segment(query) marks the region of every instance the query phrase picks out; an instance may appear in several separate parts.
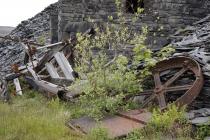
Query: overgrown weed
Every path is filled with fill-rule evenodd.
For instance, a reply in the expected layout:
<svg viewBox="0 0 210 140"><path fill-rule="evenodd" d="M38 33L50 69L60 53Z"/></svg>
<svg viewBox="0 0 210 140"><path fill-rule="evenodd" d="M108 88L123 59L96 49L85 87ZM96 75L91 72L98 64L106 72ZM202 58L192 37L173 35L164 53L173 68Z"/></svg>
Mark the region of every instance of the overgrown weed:
<svg viewBox="0 0 210 140"><path fill-rule="evenodd" d="M64 139L73 140L82 139L82 137L72 131L64 125L68 118L69 120L70 112L65 107L65 105L60 104L59 100L55 100L49 101L45 99L35 91L29 93L25 93L23 97L17 97L13 98L12 104L9 104L0 102L0 139L5 140L13 140L11 139L20 140L56 140L60 140Z"/></svg>
<svg viewBox="0 0 210 140"><path fill-rule="evenodd" d="M173 140L171 139L182 140L191 140L192 138L192 134L191 136L192 129L190 124L188 123L186 118L185 117L185 109L183 108L180 109L174 105L171 105L167 110L167 111L162 112L158 109L155 109L153 112L151 121L148 123L146 127L140 130L136 130L132 133L126 138L123 140L159 140L166 139Z"/></svg>

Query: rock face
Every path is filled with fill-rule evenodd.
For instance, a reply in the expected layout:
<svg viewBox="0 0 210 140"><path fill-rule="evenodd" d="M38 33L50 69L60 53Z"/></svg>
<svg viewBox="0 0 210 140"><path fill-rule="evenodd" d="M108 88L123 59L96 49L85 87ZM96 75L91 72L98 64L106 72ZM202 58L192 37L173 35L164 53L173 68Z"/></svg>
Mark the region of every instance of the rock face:
<svg viewBox="0 0 210 140"><path fill-rule="evenodd" d="M33 41L40 42L41 40L47 42L45 43L49 43L50 41L50 13L57 10L57 3L53 4L44 9L44 10L33 17L27 20L21 22L9 35L11 36L18 37L21 39L27 39ZM24 54L23 48L21 44L19 43L13 42L6 40L2 40L0 43L0 71L3 75L5 72L9 72L10 68L10 65L15 63L19 63L23 62Z"/></svg>

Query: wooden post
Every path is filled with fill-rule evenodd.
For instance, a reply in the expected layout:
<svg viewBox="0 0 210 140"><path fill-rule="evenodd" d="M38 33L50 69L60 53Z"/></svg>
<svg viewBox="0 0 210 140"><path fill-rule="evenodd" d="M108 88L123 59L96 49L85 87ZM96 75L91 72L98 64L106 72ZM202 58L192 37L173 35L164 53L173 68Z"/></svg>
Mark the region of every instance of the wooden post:
<svg viewBox="0 0 210 140"><path fill-rule="evenodd" d="M51 93L55 95L57 95L57 93L61 90L62 90L59 86L52 83L46 82L48 81L40 80L34 80L37 85L38 86L40 90L47 91L45 92Z"/></svg>
<svg viewBox="0 0 210 140"><path fill-rule="evenodd" d="M67 59L64 55L63 52L57 52L54 56L56 60L64 74L66 78L72 80L73 82L74 78L72 73L73 71L73 70Z"/></svg>
<svg viewBox="0 0 210 140"><path fill-rule="evenodd" d="M35 80L39 80L39 78L35 71L31 68L33 67L29 67L27 66L28 71L30 72Z"/></svg>
<svg viewBox="0 0 210 140"><path fill-rule="evenodd" d="M59 78L60 77L57 72L56 68L50 63L46 63L45 65L46 67L48 72L52 78Z"/></svg>
<svg viewBox="0 0 210 140"><path fill-rule="evenodd" d="M14 79L13 81L16 88L16 94L18 95L22 95L22 91L19 80L18 78Z"/></svg>

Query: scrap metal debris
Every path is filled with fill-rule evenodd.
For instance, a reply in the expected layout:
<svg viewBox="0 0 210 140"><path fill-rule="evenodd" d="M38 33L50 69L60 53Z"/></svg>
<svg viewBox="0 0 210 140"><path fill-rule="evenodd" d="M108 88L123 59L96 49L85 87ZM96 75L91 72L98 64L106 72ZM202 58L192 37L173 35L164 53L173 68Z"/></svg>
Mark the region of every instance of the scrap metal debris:
<svg viewBox="0 0 210 140"><path fill-rule="evenodd" d="M127 112L123 112L116 115L111 116L107 116L101 120L101 124L100 127L107 129L108 133L110 138L122 137L125 136L131 132L136 129L139 129L145 127L150 120L152 115L151 113L145 110L141 109L137 110L132 110ZM88 117L81 117L83 118L75 119L71 120L67 125L71 128L79 132L81 132L85 134L89 133L93 128L97 127L98 124L99 123L92 118Z"/></svg>
<svg viewBox="0 0 210 140"><path fill-rule="evenodd" d="M164 60L156 64L156 65L153 69L153 74L155 86L153 90L148 90L140 94L139 96L147 96L144 98L146 98L143 103L143 107L144 107L152 101L152 100L157 99L160 109L164 110L167 106L167 104L173 101L177 106L181 106L190 104L198 95L200 92L203 86L203 78L202 71L198 63L192 59L188 57L177 57L165 60ZM187 78L185 77L192 77L192 80L190 80L183 84L178 81L183 80ZM176 98L174 98L174 95L176 95Z"/></svg>

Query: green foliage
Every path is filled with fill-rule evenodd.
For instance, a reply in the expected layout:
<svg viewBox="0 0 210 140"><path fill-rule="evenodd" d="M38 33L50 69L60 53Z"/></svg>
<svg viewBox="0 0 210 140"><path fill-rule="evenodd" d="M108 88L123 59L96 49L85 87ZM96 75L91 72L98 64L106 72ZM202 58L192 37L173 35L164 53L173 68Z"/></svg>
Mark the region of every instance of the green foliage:
<svg viewBox="0 0 210 140"><path fill-rule="evenodd" d="M121 9L122 4L120 0L115 0L118 10L118 14L119 24L116 24L112 16L109 16L108 18L110 22L104 24L103 28L95 25L95 32L96 32L94 36L88 35L83 36L80 32L77 36L78 43L74 49L76 66L75 70L78 72L81 77L70 89L76 85L80 84L81 80L86 79L87 81L84 85L83 83L82 92L85 94L80 97L77 103L81 109L77 109L78 114L85 114L92 117L98 119L102 118L106 114L110 113L112 114L120 110L124 110L133 106L130 102L125 103L125 97L138 93L142 91L143 79L147 76L151 74L150 70L156 63L158 59L153 58L153 52L145 46L145 42L148 31L147 27L143 27L141 31L135 31L131 30L125 22ZM144 62L144 67L141 71L137 71L137 66L140 62ZM133 56L126 55L128 50L128 46L133 46L132 52ZM167 50L166 48L161 54L165 56L172 51L170 49L169 46ZM132 65L132 67L128 69L128 65ZM142 12L140 9L137 11Z"/></svg>
<svg viewBox="0 0 210 140"><path fill-rule="evenodd" d="M39 36L37 40L38 43L44 45L46 42L46 35L44 34L40 36Z"/></svg>
<svg viewBox="0 0 210 140"><path fill-rule="evenodd" d="M162 51L158 52L158 54L157 54L159 58L159 60L163 60L167 58L173 53L175 52L175 48L174 50L173 46L169 45L167 46L160 50Z"/></svg>
<svg viewBox="0 0 210 140"><path fill-rule="evenodd" d="M108 134L106 129L102 127L99 126L95 128L91 130L91 131L87 136L87 140L112 140L108 138Z"/></svg>
<svg viewBox="0 0 210 140"><path fill-rule="evenodd" d="M83 92L85 93L80 99L80 103L83 109L87 110L83 112L88 112L87 116L88 115L95 118L101 118L104 114L109 113L113 113L121 109L125 106L123 99L128 95L137 93L141 91L141 85L136 75L137 71L133 69L128 69L127 66L130 60L129 58L119 52L123 49L126 49L126 45L136 42L134 51L136 51L135 60L139 60L140 56L141 60L149 63L152 58L151 51L145 47L144 42L145 37L136 34L135 40L131 39L132 34L127 27L121 26L117 26L113 24L108 24L104 31L100 31L98 27L96 30L96 34L94 37L88 36L81 36L81 34L77 34L78 40L79 42L76 47L75 50L77 58L77 66L76 70L82 75L88 79L88 82L83 86L85 87ZM108 54L108 50L112 50L115 54L111 59ZM98 50L95 55L93 50ZM141 49L144 55L142 58L142 52L140 55ZM135 66L137 63L132 62Z"/></svg>
<svg viewBox="0 0 210 140"><path fill-rule="evenodd" d="M122 140L145 140L146 139L143 135L141 131L142 130L135 130L131 133L125 138Z"/></svg>
<svg viewBox="0 0 210 140"><path fill-rule="evenodd" d="M195 139L200 140L202 140L206 137L210 136L210 127L207 123L207 125L198 126L197 131L195 137Z"/></svg>
<svg viewBox="0 0 210 140"><path fill-rule="evenodd" d="M185 117L185 112L183 108L182 109L178 109L175 105L171 105L167 111L163 112L162 112L158 109L154 109L153 114L152 119L150 123L151 126L155 127L156 131L160 131L164 132L165 131L170 130L170 127L171 129L175 122L175 121L184 122L186 120Z"/></svg>
<svg viewBox="0 0 210 140"><path fill-rule="evenodd" d="M13 104L7 104L0 102L0 125L1 123L0 132L0 139L3 140L40 140L63 140L61 139L68 140L78 140L83 138L75 133L71 132L69 128L64 125L70 115L69 111L62 105L56 106L59 104L56 99L56 101L47 101L41 96L36 93L29 93L36 96L28 96L28 93L25 92L23 97L17 97L13 98Z"/></svg>
<svg viewBox="0 0 210 140"><path fill-rule="evenodd" d="M166 111L162 112L159 110L154 110L153 112L151 121L149 123L144 129L136 130L128 136L125 140L135 140L137 139L142 140L146 139L151 140L155 140L160 139L158 140L165 139L191 139L191 127L188 123L185 117L185 112L183 108L182 109L178 109L175 105L171 106Z"/></svg>

